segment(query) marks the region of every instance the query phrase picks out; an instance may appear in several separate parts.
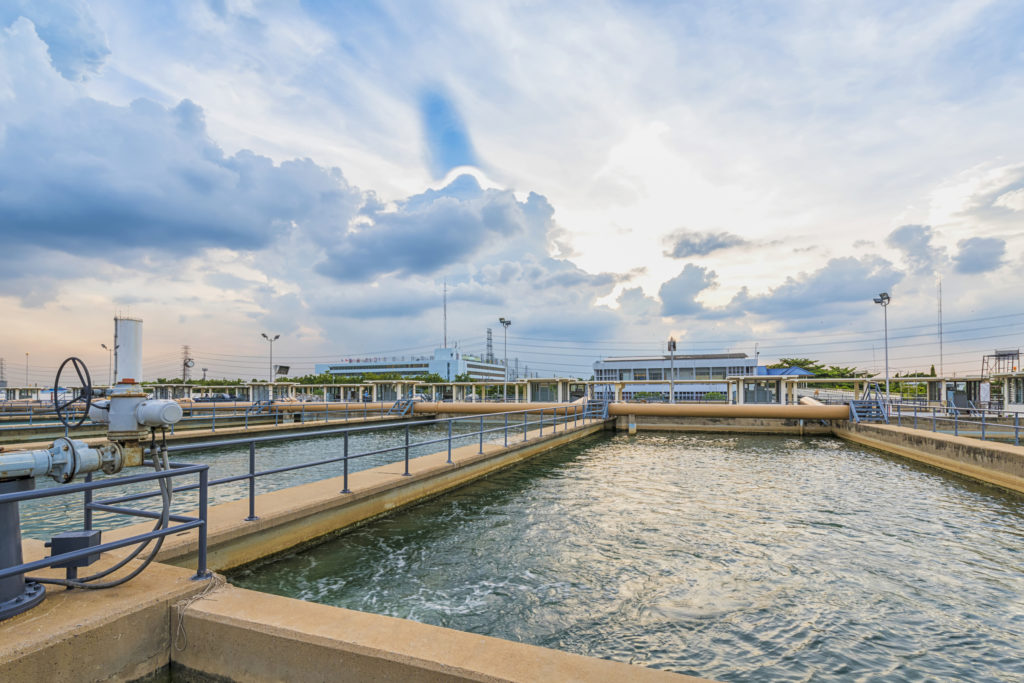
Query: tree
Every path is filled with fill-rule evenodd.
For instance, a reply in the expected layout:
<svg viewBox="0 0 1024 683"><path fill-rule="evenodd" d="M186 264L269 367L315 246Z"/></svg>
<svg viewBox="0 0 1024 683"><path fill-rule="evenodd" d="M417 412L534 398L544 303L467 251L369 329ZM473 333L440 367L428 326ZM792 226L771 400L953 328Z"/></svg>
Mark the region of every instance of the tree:
<svg viewBox="0 0 1024 683"><path fill-rule="evenodd" d="M932 364L930 370L930 376L932 377L936 377L936 371L935 366L936 365Z"/></svg>
<svg viewBox="0 0 1024 683"><path fill-rule="evenodd" d="M428 384L444 383L446 380L437 373L424 373L413 378L416 382Z"/></svg>
<svg viewBox="0 0 1024 683"><path fill-rule="evenodd" d="M454 379L455 382L473 382L474 378L467 372L465 373L461 373L456 375Z"/></svg>

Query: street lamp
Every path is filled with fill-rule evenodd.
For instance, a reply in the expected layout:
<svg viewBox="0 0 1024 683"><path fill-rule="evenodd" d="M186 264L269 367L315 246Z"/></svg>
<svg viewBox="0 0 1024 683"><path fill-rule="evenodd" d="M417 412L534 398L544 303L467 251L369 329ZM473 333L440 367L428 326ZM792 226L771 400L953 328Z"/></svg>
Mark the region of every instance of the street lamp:
<svg viewBox="0 0 1024 683"><path fill-rule="evenodd" d="M270 346L269 361L269 366L270 376L269 381L272 385L274 383L273 362L273 342L280 338L280 334L274 335L272 338L265 333L261 333L262 337L269 342Z"/></svg>
<svg viewBox="0 0 1024 683"><path fill-rule="evenodd" d="M507 342L507 331L512 321L503 317L499 317L499 323L504 327L504 373L503 396L503 400L507 403L507 385L509 373L508 370Z"/></svg>
<svg viewBox="0 0 1024 683"><path fill-rule="evenodd" d="M668 350L670 353L670 372L669 376L670 394L670 403L674 404L674 355L676 351L676 340L671 336L668 342Z"/></svg>
<svg viewBox="0 0 1024 683"><path fill-rule="evenodd" d="M101 343L101 347L106 350L108 350L108 386L112 386L112 358L114 349L119 348L119 344L112 347L108 347L105 343Z"/></svg>
<svg viewBox="0 0 1024 683"><path fill-rule="evenodd" d="M883 309L884 321L885 364L886 394L886 401L888 401L890 388L889 383L889 369L888 354L887 331L887 307L892 299L888 293L882 292L879 296L873 299L874 303L881 305Z"/></svg>
<svg viewBox="0 0 1024 683"><path fill-rule="evenodd" d="M203 375L202 380L202 381L206 381L207 374L208 368L202 368Z"/></svg>

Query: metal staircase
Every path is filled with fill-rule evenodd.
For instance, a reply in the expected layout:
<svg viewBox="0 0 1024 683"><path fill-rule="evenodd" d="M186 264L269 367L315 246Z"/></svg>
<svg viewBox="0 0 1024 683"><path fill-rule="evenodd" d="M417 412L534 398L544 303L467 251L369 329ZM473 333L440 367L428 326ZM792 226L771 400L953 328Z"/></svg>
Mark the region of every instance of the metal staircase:
<svg viewBox="0 0 1024 683"><path fill-rule="evenodd" d="M387 412L387 415L405 416L411 412L415 401L411 399L399 399L391 406Z"/></svg>
<svg viewBox="0 0 1024 683"><path fill-rule="evenodd" d="M863 422L874 423L889 423L888 414L888 405L884 395L877 382L870 382L866 388L864 394L860 400L854 400L850 402L850 421L857 423Z"/></svg>

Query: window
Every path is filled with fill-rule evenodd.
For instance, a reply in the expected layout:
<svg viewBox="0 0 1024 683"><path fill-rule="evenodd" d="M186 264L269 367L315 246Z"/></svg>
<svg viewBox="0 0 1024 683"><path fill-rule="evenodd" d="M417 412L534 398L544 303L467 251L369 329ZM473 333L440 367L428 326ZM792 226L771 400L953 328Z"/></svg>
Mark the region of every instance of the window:
<svg viewBox="0 0 1024 683"><path fill-rule="evenodd" d="M726 375L726 367L715 367L711 369L711 375L712 379L725 379Z"/></svg>
<svg viewBox="0 0 1024 683"><path fill-rule="evenodd" d="M647 380L647 370L642 368L638 368L633 370L633 375L635 380Z"/></svg>
<svg viewBox="0 0 1024 683"><path fill-rule="evenodd" d="M663 373L662 369L658 368L652 368L648 370L648 380L663 380Z"/></svg>
<svg viewBox="0 0 1024 683"><path fill-rule="evenodd" d="M694 379L694 368L676 368L676 379Z"/></svg>
<svg viewBox="0 0 1024 683"><path fill-rule="evenodd" d="M706 367L696 367L695 370L695 375L696 379L701 380L706 380L711 379L710 368Z"/></svg>

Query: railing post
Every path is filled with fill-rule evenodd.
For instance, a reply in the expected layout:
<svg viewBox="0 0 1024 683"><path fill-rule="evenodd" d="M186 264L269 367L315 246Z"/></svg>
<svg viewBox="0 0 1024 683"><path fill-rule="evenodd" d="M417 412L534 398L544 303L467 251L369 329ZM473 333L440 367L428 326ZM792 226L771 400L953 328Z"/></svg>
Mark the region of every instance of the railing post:
<svg viewBox="0 0 1024 683"><path fill-rule="evenodd" d="M340 493L351 493L348 485L349 463L349 436L348 432L345 432L343 438L343 489Z"/></svg>
<svg viewBox="0 0 1024 683"><path fill-rule="evenodd" d="M450 417L447 422L448 440L448 451L447 464L452 464L452 420Z"/></svg>
<svg viewBox="0 0 1024 683"><path fill-rule="evenodd" d="M409 445L410 429L408 425L406 425L405 430L405 447L404 452L405 466L405 470L403 476L411 476L409 469Z"/></svg>
<svg viewBox="0 0 1024 683"><path fill-rule="evenodd" d="M985 441L986 431L986 416L987 410L982 410L981 434L981 439Z"/></svg>
<svg viewBox="0 0 1024 683"><path fill-rule="evenodd" d="M958 417L959 411L955 410L954 413L954 435L958 437Z"/></svg>
<svg viewBox="0 0 1024 683"><path fill-rule="evenodd" d="M937 424L936 409L933 405L932 414L932 424L933 432L937 432Z"/></svg>
<svg viewBox="0 0 1024 683"><path fill-rule="evenodd" d="M504 446L507 447L508 445L508 413L506 412L504 416Z"/></svg>
<svg viewBox="0 0 1024 683"><path fill-rule="evenodd" d="M216 424L216 403L213 403L212 410L212 422L211 431L215 432Z"/></svg>
<svg viewBox="0 0 1024 683"><path fill-rule="evenodd" d="M1014 433L1015 445L1020 446L1019 439L1019 412L1014 412Z"/></svg>
<svg viewBox="0 0 1024 683"><path fill-rule="evenodd" d="M524 420L523 429L524 427L523 442L527 441L528 426L528 422L529 410L524 412Z"/></svg>
<svg viewBox="0 0 1024 683"><path fill-rule="evenodd" d="M918 417L917 406L915 406L914 411L914 418L913 425L914 429L917 429L917 419Z"/></svg>
<svg viewBox="0 0 1024 683"><path fill-rule="evenodd" d="M93 493L91 489L84 491L84 530L92 530L93 520L92 510L90 506L93 500ZM93 481L93 473L90 472L85 475L84 480L87 483Z"/></svg>
<svg viewBox="0 0 1024 683"><path fill-rule="evenodd" d="M208 466L199 471L199 515L201 522L198 533L199 537L198 542L197 572L193 579L206 579L210 576L207 567L208 510Z"/></svg>
<svg viewBox="0 0 1024 683"><path fill-rule="evenodd" d="M483 454L483 442L484 438L483 425L483 417L481 414L479 421L479 454Z"/></svg>
<svg viewBox="0 0 1024 683"><path fill-rule="evenodd" d="M248 522L254 522L260 518L256 516L256 441L249 441L249 516L244 519Z"/></svg>

